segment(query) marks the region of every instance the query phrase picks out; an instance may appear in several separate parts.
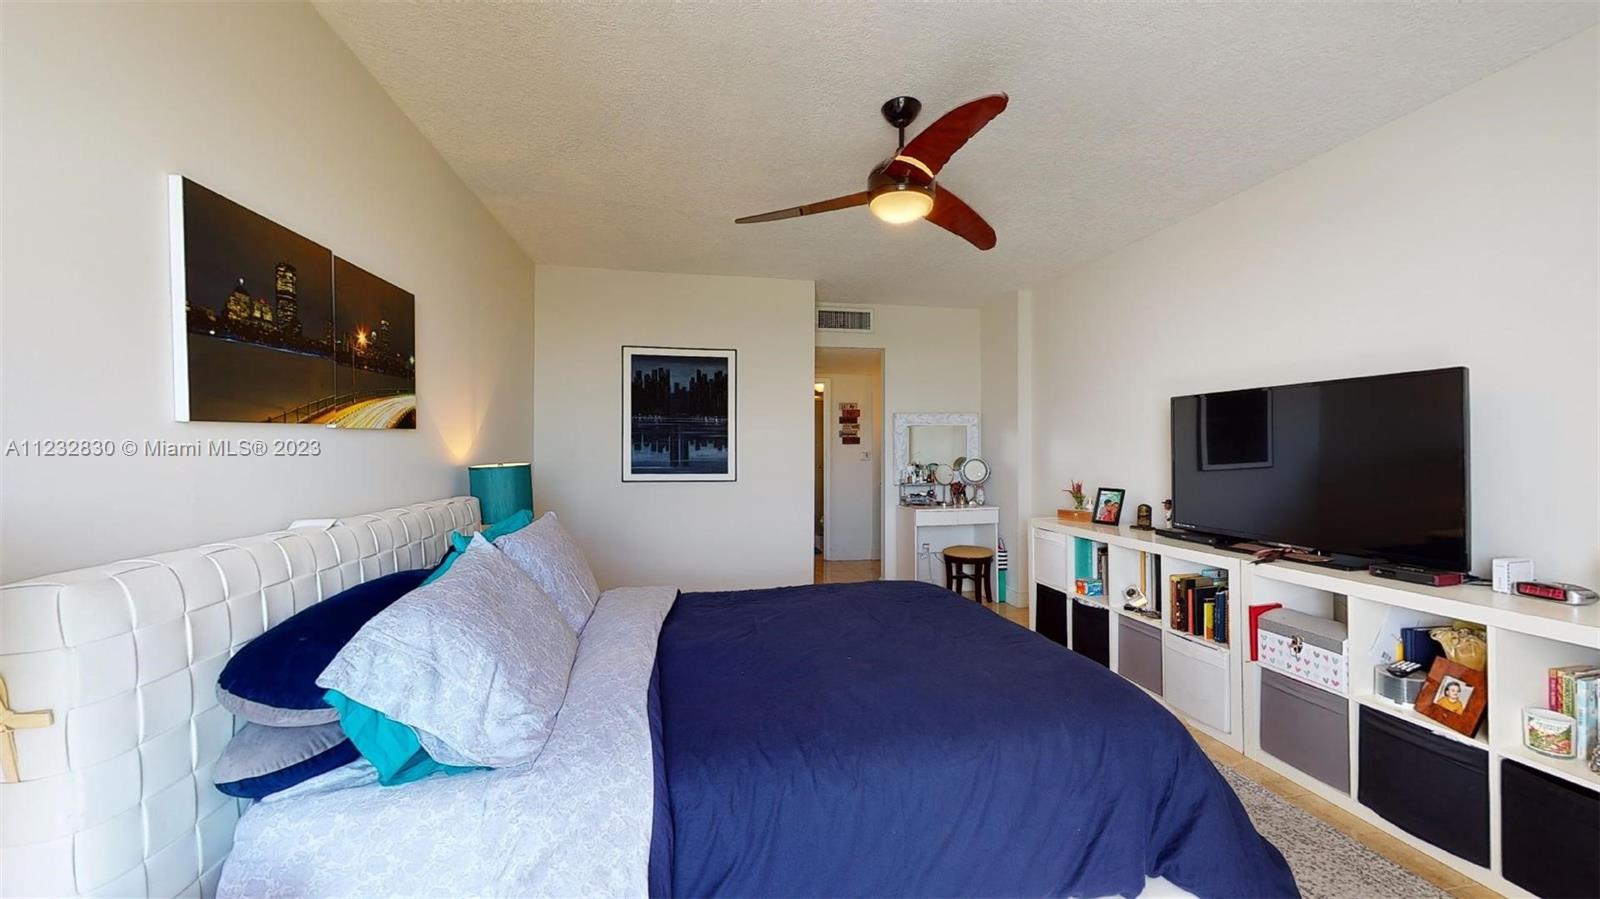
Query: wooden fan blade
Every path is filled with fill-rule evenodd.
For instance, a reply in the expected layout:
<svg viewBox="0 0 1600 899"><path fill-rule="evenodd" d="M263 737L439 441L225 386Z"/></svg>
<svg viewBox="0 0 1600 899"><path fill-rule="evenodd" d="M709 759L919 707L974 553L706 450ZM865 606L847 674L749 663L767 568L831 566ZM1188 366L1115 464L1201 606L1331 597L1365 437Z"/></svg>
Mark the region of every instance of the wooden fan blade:
<svg viewBox="0 0 1600 899"><path fill-rule="evenodd" d="M752 223L773 221L843 209L868 204L870 194L862 192L780 210L735 219L735 223Z"/></svg>
<svg viewBox="0 0 1600 899"><path fill-rule="evenodd" d="M920 162L924 169L915 174L929 173L928 177L934 177L957 151L993 119L1006 109L1008 102L1007 94L1001 93L982 97L957 107L944 115L902 148L898 155ZM913 172L917 167L897 161L896 166L904 165Z"/></svg>
<svg viewBox="0 0 1600 899"><path fill-rule="evenodd" d="M956 195L940 184L936 192L934 205L926 220L966 240L980 250L987 251L996 245L997 239L995 231L982 217Z"/></svg>

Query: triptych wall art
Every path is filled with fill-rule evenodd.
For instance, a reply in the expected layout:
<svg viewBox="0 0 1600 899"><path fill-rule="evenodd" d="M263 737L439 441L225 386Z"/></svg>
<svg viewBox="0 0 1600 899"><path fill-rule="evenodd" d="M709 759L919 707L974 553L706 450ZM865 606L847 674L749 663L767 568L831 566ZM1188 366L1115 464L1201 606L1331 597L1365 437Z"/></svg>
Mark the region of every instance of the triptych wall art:
<svg viewBox="0 0 1600 899"><path fill-rule="evenodd" d="M170 185L176 417L181 421L273 422L359 429L415 429L417 410L414 296L304 237L182 176L172 175Z"/></svg>

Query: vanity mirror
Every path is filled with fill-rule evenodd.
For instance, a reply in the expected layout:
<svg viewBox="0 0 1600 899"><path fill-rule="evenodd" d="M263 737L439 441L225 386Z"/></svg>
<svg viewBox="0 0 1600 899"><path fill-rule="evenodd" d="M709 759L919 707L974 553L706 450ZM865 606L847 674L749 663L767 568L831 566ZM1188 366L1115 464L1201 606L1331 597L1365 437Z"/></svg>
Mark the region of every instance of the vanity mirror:
<svg viewBox="0 0 1600 899"><path fill-rule="evenodd" d="M960 460L957 469L958 475L964 483L974 486L982 485L989 477L990 469L987 463L981 458L970 457Z"/></svg>
<svg viewBox="0 0 1600 899"><path fill-rule="evenodd" d="M975 483L964 474L965 467L972 462L980 462L981 438L978 413L898 413L893 416L894 460L894 477L902 487L901 494L914 485L926 485L931 473L935 484L946 486L958 479L967 484ZM948 491L939 490L938 503L948 501Z"/></svg>
<svg viewBox="0 0 1600 899"><path fill-rule="evenodd" d="M962 425L914 425L908 428L909 461L914 464L936 464L951 465L957 458L966 456L966 428Z"/></svg>

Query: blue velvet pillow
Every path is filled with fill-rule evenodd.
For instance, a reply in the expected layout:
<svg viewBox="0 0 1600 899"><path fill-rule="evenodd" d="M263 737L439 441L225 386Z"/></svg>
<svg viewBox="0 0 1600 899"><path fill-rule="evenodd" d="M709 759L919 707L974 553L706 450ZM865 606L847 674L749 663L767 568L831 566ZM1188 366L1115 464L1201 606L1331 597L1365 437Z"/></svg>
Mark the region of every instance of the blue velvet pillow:
<svg viewBox="0 0 1600 899"><path fill-rule="evenodd" d="M500 537L528 526L533 522L533 513L529 510L521 510L484 528L482 532L486 540L492 543ZM443 576L453 564L465 551L471 540L471 535L465 535L458 531L452 531L449 536L451 548L439 565L423 582L424 586Z"/></svg>
<svg viewBox="0 0 1600 899"><path fill-rule="evenodd" d="M247 723L230 741L213 769L213 778L218 790L227 795L243 798L260 799L359 759L359 753L337 724L296 727L272 727Z"/></svg>
<svg viewBox="0 0 1600 899"><path fill-rule="evenodd" d="M314 682L349 640L373 617L422 583L428 573L425 569L398 572L363 583L300 611L248 643L225 665L218 682L218 701L233 714L249 722L276 727L289 727L337 722L339 713L324 700L325 691Z"/></svg>

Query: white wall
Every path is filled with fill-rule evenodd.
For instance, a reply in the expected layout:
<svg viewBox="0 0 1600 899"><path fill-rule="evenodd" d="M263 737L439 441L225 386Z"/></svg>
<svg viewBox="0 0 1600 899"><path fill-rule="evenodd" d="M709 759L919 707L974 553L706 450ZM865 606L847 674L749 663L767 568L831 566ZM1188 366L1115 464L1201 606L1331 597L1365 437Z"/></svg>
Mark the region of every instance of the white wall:
<svg viewBox="0 0 1600 899"><path fill-rule="evenodd" d="M1597 33L1593 29L1035 291L1033 421L1036 437L1034 512L1053 510L1068 478L1129 488L1128 508L1169 495L1168 399L1171 395L1462 364L1471 371L1473 548L1480 572L1494 555L1532 555L1544 576L1593 583L1600 579L1600 466L1597 267Z"/></svg>
<svg viewBox="0 0 1600 899"><path fill-rule="evenodd" d="M580 541L602 585L671 584L687 589L745 588L812 581L814 286L810 281L666 274L539 266L536 277L534 376L539 423L534 442L534 494L538 511L554 509ZM626 345L735 349L739 352L736 373L736 482L621 482L621 347Z"/></svg>
<svg viewBox="0 0 1600 899"><path fill-rule="evenodd" d="M297 437L321 441L317 459L0 458L0 581L269 530L298 517L352 513L465 492L467 461L528 458L532 437L532 266L308 4L3 5L3 271L0 348L0 442L61 438L192 440ZM183 173L415 293L420 426L413 432L345 432L281 425L174 422L166 175Z"/></svg>
<svg viewBox="0 0 1600 899"><path fill-rule="evenodd" d="M827 485L829 496L824 531L824 556L831 560L867 560L880 558L879 533L883 493L879 488L882 428L878 401L881 385L878 374L837 373L818 368L817 380L827 386L823 425L829 474ZM848 401L860 406L859 444L845 445L840 435L839 406Z"/></svg>
<svg viewBox="0 0 1600 899"><path fill-rule="evenodd" d="M817 346L883 348L883 416L885 435L881 472L884 501L883 506L882 571L895 572L898 547L896 528L897 489L893 476L892 418L897 413L924 412L982 412L980 313L977 308L959 308L875 305L874 330L869 333L814 332Z"/></svg>
<svg viewBox="0 0 1600 899"><path fill-rule="evenodd" d="M1019 474L1021 470L1020 406L1018 359L1018 304L1015 295L981 307L981 366L984 454L991 467L991 477L984 486L986 501L1000 507L999 534L1008 551L1007 602L1026 604L1026 549L1019 522L1025 519L1027 510L1020 509Z"/></svg>

